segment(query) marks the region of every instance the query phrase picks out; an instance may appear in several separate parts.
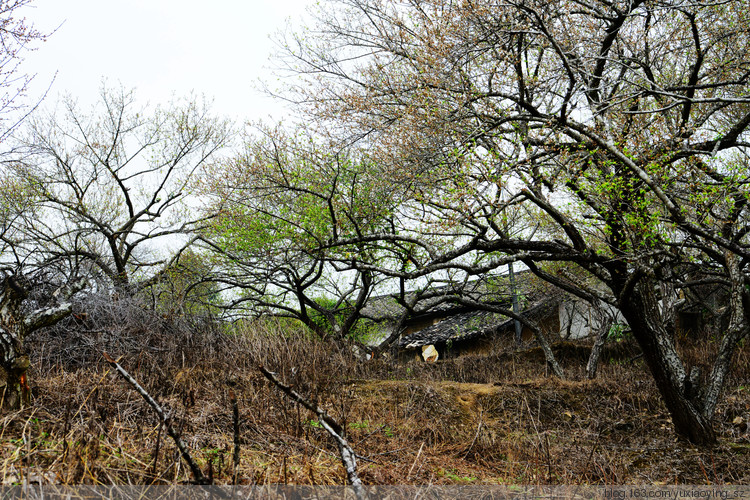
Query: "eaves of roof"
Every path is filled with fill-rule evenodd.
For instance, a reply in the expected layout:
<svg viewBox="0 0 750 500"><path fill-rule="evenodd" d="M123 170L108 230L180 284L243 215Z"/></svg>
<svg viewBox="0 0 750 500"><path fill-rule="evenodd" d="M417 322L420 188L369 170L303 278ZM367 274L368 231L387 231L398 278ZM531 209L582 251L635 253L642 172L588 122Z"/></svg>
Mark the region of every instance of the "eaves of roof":
<svg viewBox="0 0 750 500"><path fill-rule="evenodd" d="M475 310L469 312L456 314L434 325L408 335L399 340L398 347L406 349L414 349L425 345L451 343L455 344L483 336L491 336L511 328L514 320L500 314L488 311ZM523 311L522 315L530 320L537 320L552 312L556 311L556 307L559 303L559 298L555 297L541 299Z"/></svg>
<svg viewBox="0 0 750 500"><path fill-rule="evenodd" d="M485 302L500 303L510 305L512 294L511 288L506 276L501 276L490 287L485 281L476 281L457 286L446 285L429 289L430 297L420 300L417 304L412 318L449 313L454 311L458 313L466 310L466 307L451 299L459 294L478 302ZM370 298L367 304L360 312L363 317L377 322L397 320L405 311L405 307L398 302L396 294L390 294ZM517 293L524 294L523 277L526 272L516 273L517 287ZM413 291L405 294L406 302L413 300L418 292Z"/></svg>

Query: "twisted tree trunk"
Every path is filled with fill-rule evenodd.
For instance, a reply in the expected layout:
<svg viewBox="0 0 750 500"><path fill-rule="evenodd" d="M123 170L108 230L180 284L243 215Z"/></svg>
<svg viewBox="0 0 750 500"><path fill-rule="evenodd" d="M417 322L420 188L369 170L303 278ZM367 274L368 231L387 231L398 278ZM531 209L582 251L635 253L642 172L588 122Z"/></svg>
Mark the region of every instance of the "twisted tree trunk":
<svg viewBox="0 0 750 500"><path fill-rule="evenodd" d="M695 374L691 376L685 368L677 352L672 335L662 323L659 306L652 283L648 282L642 286L637 286L623 306L622 311L630 326L644 354L644 358L654 378L656 385L671 416L676 432L691 442L698 445L711 446L716 444L716 435L711 423L711 415L704 414L699 388L694 386L699 382Z"/></svg>
<svg viewBox="0 0 750 500"><path fill-rule="evenodd" d="M26 280L20 275L3 276L0 286L0 396L3 408L16 409L28 402L29 390L26 374L30 361L24 346L25 337L32 332L43 327L53 325L72 312L72 304L67 300L86 285L84 280L78 280L56 291L53 295L55 301L53 305L35 310L27 314L22 311L22 304L28 293Z"/></svg>

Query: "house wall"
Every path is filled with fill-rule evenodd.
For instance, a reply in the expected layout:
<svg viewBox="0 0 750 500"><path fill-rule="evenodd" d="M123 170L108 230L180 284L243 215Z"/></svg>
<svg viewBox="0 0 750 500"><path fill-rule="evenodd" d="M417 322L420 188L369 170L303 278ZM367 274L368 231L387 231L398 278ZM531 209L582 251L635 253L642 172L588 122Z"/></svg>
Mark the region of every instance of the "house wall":
<svg viewBox="0 0 750 500"><path fill-rule="evenodd" d="M597 333L602 326L610 317L614 318L614 322L624 323L625 320L620 311L609 305L603 305L598 308L594 308L587 302L580 300L562 302L559 307L559 330L561 338L573 340L581 339Z"/></svg>
<svg viewBox="0 0 750 500"><path fill-rule="evenodd" d="M497 346L498 342L513 342L513 338L506 335L498 335L493 337L480 337L459 343L449 349L444 348L442 353L443 359L447 359L469 354L478 355L488 355L492 353L493 349Z"/></svg>
<svg viewBox="0 0 750 500"><path fill-rule="evenodd" d="M515 326L510 328L490 336L483 336L456 343L450 349L437 347L442 359L457 357L463 355L490 355L495 349L505 347L515 342ZM561 329L556 309L547 316L537 320L539 326L543 333L547 335L558 332ZM536 339L533 331L526 326L522 326L522 341L525 343L532 342Z"/></svg>
<svg viewBox="0 0 750 500"><path fill-rule="evenodd" d="M572 340L585 338L598 332L609 315L617 322L626 322L618 310L610 306L594 308L585 301L575 300L565 302L543 309L531 317L546 335ZM515 341L515 330L512 322L507 322L503 330L491 335L487 335L452 343L435 345L439 353L441 359L452 358L463 355L486 355L500 347L506 347ZM443 320L445 316L419 318L409 323L404 335L422 330ZM533 342L536 338L529 328L522 326L522 341ZM405 350L403 359L421 359L421 350Z"/></svg>

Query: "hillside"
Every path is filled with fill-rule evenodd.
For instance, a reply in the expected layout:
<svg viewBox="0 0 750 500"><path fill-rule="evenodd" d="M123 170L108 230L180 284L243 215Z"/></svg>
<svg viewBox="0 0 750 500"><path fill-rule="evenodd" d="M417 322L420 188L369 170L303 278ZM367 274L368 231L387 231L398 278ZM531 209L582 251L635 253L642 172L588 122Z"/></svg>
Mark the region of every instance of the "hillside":
<svg viewBox="0 0 750 500"><path fill-rule="evenodd" d="M745 346L714 422L722 443L715 449L698 449L676 440L667 413L641 361L630 354L634 348L616 344L608 353L597 380L583 380L584 346L568 344L556 347L570 380L547 377L536 350L497 352L487 358L467 357L432 364L376 362L363 363L303 336L250 329L234 336L203 332L201 337L172 337L168 344L155 345L156 336L144 338L138 350L121 354L121 362L166 409L199 463L217 484L231 484L235 473L239 484L344 484L346 479L334 444L312 415L286 400L255 368L259 362L274 370L301 393L314 398L346 428L348 440L360 456L359 473L365 484L747 484L750 480L750 438L746 423L750 414L750 351ZM29 482L72 484L170 484L190 482L191 476L151 409L104 361L95 359L96 345L89 345L91 360L68 363L46 351L38 351L32 375L33 398L31 407L2 417L2 484ZM237 395L240 418L240 466L233 471L233 429L230 390Z"/></svg>

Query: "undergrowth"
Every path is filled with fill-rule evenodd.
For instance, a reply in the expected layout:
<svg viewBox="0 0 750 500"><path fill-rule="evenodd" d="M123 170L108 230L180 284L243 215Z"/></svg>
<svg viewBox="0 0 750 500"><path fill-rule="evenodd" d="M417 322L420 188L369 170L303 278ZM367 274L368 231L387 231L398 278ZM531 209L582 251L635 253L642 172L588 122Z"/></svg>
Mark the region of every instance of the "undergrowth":
<svg viewBox="0 0 750 500"><path fill-rule="evenodd" d="M186 484L192 478L150 407L100 357L106 349L161 403L204 471L217 484L275 484L344 484L346 479L335 445L313 416L285 398L257 370L259 364L277 373L279 378L326 409L346 430L347 438L359 455L360 476L366 484L614 484L636 483L745 484L750 480L750 436L736 419L747 422L750 408L750 358L747 347L739 352L732 376L714 422L722 442L714 449L697 449L675 438L668 415L635 347L613 346L605 356L596 381L584 380L585 346L561 343L556 349L569 377L566 381L549 377L537 350L498 349L487 357L466 356L430 364L384 358L367 362L357 359L348 348L319 342L306 333L274 322L239 323L222 327L211 321L183 323L145 314L135 322L130 311L128 319L73 318L32 342L32 405L1 417L2 484ZM230 392L238 395L240 414L240 464L235 472L232 461L234 445ZM684 344L685 353L699 363L704 347Z"/></svg>

